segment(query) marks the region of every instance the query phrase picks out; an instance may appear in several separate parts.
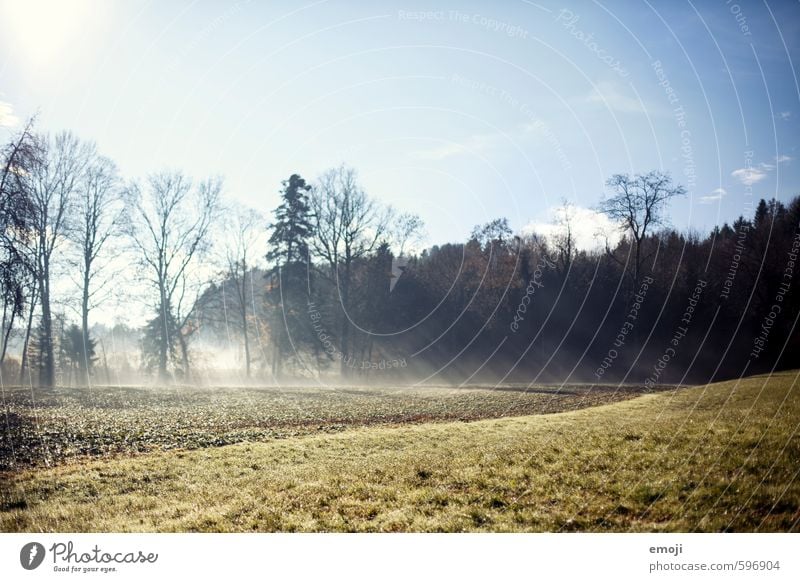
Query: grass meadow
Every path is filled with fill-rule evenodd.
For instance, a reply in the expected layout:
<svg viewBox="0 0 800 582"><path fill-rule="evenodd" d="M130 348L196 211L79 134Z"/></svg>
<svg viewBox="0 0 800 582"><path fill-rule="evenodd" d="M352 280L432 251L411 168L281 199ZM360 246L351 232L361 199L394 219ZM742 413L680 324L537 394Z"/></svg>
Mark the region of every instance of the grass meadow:
<svg viewBox="0 0 800 582"><path fill-rule="evenodd" d="M39 426L52 439L9 461L10 438L3 443L5 467L0 476L0 530L44 532L102 531L233 532L270 531L452 532L615 531L797 531L800 527L800 406L796 371L646 394L584 387L521 389L296 389L278 392L252 389L175 391L131 389L87 403L76 393L40 403ZM21 426L26 415L25 398L20 392L9 406ZM17 444L34 437L20 433Z"/></svg>

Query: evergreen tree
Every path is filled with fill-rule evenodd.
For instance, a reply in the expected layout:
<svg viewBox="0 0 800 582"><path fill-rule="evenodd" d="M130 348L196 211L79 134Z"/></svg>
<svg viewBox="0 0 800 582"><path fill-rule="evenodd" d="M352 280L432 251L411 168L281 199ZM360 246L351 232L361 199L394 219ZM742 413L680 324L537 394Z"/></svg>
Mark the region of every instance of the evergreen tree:
<svg viewBox="0 0 800 582"><path fill-rule="evenodd" d="M274 378L280 378L285 358L298 355L289 351L309 342L310 326L307 312L310 281L310 271L308 241L312 234L311 215L308 198L311 188L301 176L294 174L284 181L281 196L282 202L274 211L274 222L269 225L270 236L269 241L270 247L265 257L272 266L268 273L267 299L272 307L270 326L272 333L272 374Z"/></svg>
<svg viewBox="0 0 800 582"><path fill-rule="evenodd" d="M305 264L308 254L308 240L312 232L308 194L311 188L301 176L294 174L289 179L282 182L283 188L281 194L282 202L274 211L275 220L269 227L271 232L269 243L271 247L266 256L267 260L277 267L291 265L297 262Z"/></svg>
<svg viewBox="0 0 800 582"><path fill-rule="evenodd" d="M172 363L173 369L166 369L167 374L174 373L176 364L178 360L177 347L178 330L174 318L168 314L164 315L160 313L156 317L147 322L144 327L141 340L142 364L143 370L149 373L156 370L161 370L161 352L162 346L166 346L167 352L167 361Z"/></svg>
<svg viewBox="0 0 800 582"><path fill-rule="evenodd" d="M61 346L61 351L67 367L68 367L71 375L75 375L82 370L86 370L87 374L81 373L80 383L88 380L88 371L91 371L97 359L96 352L96 347L97 341L88 335L85 338L82 328L75 324L71 324L65 331Z"/></svg>

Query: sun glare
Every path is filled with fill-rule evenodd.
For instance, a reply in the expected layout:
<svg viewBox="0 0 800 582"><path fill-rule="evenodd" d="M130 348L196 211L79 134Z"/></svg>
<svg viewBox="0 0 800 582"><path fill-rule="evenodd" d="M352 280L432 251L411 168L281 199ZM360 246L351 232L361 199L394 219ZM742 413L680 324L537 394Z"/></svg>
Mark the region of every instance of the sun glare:
<svg viewBox="0 0 800 582"><path fill-rule="evenodd" d="M104 12L102 3L90 0L0 0L0 29L3 35L10 43L15 58L22 59L39 66L52 63L67 52L71 52L85 45L88 38L88 28L96 30L99 16Z"/></svg>

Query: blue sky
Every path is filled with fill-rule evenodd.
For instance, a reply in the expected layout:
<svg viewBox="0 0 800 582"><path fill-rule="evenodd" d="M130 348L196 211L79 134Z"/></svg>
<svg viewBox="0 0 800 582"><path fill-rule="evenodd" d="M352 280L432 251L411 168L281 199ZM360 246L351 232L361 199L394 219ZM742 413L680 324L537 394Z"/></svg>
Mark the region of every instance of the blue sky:
<svg viewBox="0 0 800 582"><path fill-rule="evenodd" d="M40 109L43 130L69 129L96 142L103 153L115 159L126 177L138 177L166 167L182 169L195 177L224 174L228 196L266 212L277 204L280 181L296 171L311 180L327 167L345 162L357 168L368 193L403 210L416 211L426 220L430 243L464 239L474 225L505 215L516 229L547 222L563 197L586 209L597 205L610 174L665 169L690 192L670 209L673 226L703 231L750 211L750 199L775 196L783 201L800 192L798 166L800 4L796 2L576 2L278 2L132 1L123 2L0 0L0 134L12 132L16 123ZM583 212L585 229L593 228L591 212Z"/></svg>

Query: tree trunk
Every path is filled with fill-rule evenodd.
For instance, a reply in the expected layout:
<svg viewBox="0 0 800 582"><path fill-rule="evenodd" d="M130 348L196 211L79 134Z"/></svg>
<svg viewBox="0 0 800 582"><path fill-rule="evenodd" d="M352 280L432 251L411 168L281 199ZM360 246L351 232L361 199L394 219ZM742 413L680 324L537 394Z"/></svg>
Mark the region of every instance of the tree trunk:
<svg viewBox="0 0 800 582"><path fill-rule="evenodd" d="M181 351L183 374L184 380L188 381L190 374L189 361L188 350L188 346L185 338L180 330L176 330Z"/></svg>
<svg viewBox="0 0 800 582"><path fill-rule="evenodd" d="M282 298L283 294L283 289L279 287L279 292L281 297L280 306L280 317L274 317L273 337L272 372L273 381L278 382L282 375L284 335L285 331L284 314L285 305ZM280 265L277 266L278 278L278 286L283 285L284 278ZM274 286L271 292L275 293Z"/></svg>
<svg viewBox="0 0 800 582"><path fill-rule="evenodd" d="M341 282L342 292L341 291L343 314L341 327L340 344L340 348L342 357L340 374L343 378L349 376L349 367L348 363L349 355L349 322L348 318L349 314L349 297L350 275L350 261L346 259L345 264L343 281Z"/></svg>
<svg viewBox="0 0 800 582"><path fill-rule="evenodd" d="M639 292L640 280L641 247L643 243L643 239L637 239L636 242L635 258L634 273L634 287L631 299L631 304L635 299L635 295ZM639 343L639 326L637 321L633 330L633 335L634 351L638 352L640 346Z"/></svg>
<svg viewBox="0 0 800 582"><path fill-rule="evenodd" d="M26 367L28 364L28 349L35 307L38 301L38 285L34 280L31 292L31 297L25 335L21 357L20 374L20 384L24 384L24 375Z"/></svg>
<svg viewBox="0 0 800 582"><path fill-rule="evenodd" d="M2 366L7 352L7 347L11 332L13 328L15 316L15 310L12 306L11 316L7 323L7 304L4 304L3 321L3 328L4 332L3 336L2 351L0 354L0 366Z"/></svg>
<svg viewBox="0 0 800 582"><path fill-rule="evenodd" d="M245 356L246 378L249 380L251 376L251 360L248 329L247 314L247 288L246 284L247 280L247 276L246 265L242 278L242 291L240 296L243 337L244 342Z"/></svg>
<svg viewBox="0 0 800 582"><path fill-rule="evenodd" d="M55 384L55 360L53 336L52 315L51 310L49 288L49 278L48 267L45 266L44 276L39 283L41 294L42 324L42 344L41 349L43 362L40 380L41 386L45 388L53 388Z"/></svg>
<svg viewBox="0 0 800 582"><path fill-rule="evenodd" d="M89 386L89 347L90 343L88 323L89 313L89 271L87 266L84 272L81 310L82 322L82 330L83 358L80 359L79 366L80 377L79 382Z"/></svg>
<svg viewBox="0 0 800 582"><path fill-rule="evenodd" d="M160 381L166 381L170 380L167 370L169 335L171 331L169 322L170 316L166 299L166 291L164 287L164 283L160 281L160 312L163 328L161 331L159 341L159 368L158 375Z"/></svg>
<svg viewBox="0 0 800 582"><path fill-rule="evenodd" d="M249 380L251 376L251 360L248 329L247 322L247 318L246 314L243 309L242 320L245 355L246 378Z"/></svg>
<svg viewBox="0 0 800 582"><path fill-rule="evenodd" d="M282 354L280 349L282 338L280 332L277 332L273 342L272 367L272 371L273 381L279 381L282 373Z"/></svg>
<svg viewBox="0 0 800 582"><path fill-rule="evenodd" d="M109 384L111 383L110 374L108 366L106 352L104 347L104 343L101 339L99 342L101 348L104 368L106 383Z"/></svg>

